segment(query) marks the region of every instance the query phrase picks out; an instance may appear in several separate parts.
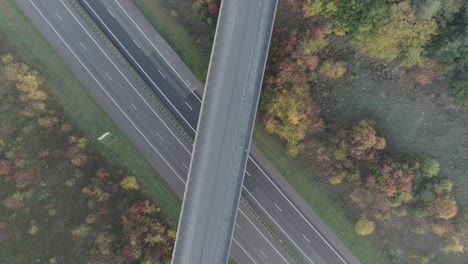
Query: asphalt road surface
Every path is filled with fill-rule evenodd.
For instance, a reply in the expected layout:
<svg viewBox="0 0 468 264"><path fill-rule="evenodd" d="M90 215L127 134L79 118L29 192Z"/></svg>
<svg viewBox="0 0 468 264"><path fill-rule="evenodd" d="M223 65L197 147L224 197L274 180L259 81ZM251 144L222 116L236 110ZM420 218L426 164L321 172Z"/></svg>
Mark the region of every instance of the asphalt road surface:
<svg viewBox="0 0 468 264"><path fill-rule="evenodd" d="M99 37L90 30L66 0L16 0L19 5L40 31L57 50L67 64L135 145L166 180L179 196L183 195L185 178L190 160L191 145L177 130L167 117L158 112L157 106L150 100L132 78L100 41ZM353 256L308 207L261 154L253 146L247 167L243 190L244 197L278 232L305 263L359 263L357 259ZM153 90L154 83L175 107L175 100L189 103L190 107L183 109L170 109L176 113L179 112L186 127L193 126L184 114L189 111L197 111L197 98L195 84L187 82L183 72L173 71L181 67L172 64L155 45L158 35L130 1L122 1L109 0L100 2L106 7L106 14L99 13L99 18L107 25L121 26L119 28L107 29L115 34L126 34L132 39L133 47L119 44L116 37L109 36L138 71L161 70L161 75L148 74L152 80L147 82ZM239 263L295 263L279 244L241 203L237 219L231 253ZM140 64L133 60L128 56L139 52L144 53L149 62L144 65ZM166 90L178 91L173 99ZM168 81L163 86L158 83Z"/></svg>

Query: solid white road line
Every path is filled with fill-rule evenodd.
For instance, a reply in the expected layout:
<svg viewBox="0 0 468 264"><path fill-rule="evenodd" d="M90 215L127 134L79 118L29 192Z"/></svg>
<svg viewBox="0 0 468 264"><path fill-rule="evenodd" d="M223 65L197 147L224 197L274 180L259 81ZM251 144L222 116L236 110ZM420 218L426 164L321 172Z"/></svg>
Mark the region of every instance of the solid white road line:
<svg viewBox="0 0 468 264"><path fill-rule="evenodd" d="M137 42L134 40L133 41L138 48L141 49ZM105 23L103 22L102 22L103 24ZM97 17L97 14L96 15ZM106 25L106 27L107 27L107 26ZM109 29L109 31L110 31L110 30Z"/></svg>
<svg viewBox="0 0 468 264"><path fill-rule="evenodd" d="M61 17L60 17L58 13L55 13L59 20L62 21L63 21Z"/></svg>
<svg viewBox="0 0 468 264"><path fill-rule="evenodd" d="M281 208L275 203L274 204L280 212L282 212Z"/></svg>
<svg viewBox="0 0 468 264"><path fill-rule="evenodd" d="M138 110L134 104L132 103L130 103L133 108L137 111L138 111Z"/></svg>
<svg viewBox="0 0 468 264"><path fill-rule="evenodd" d="M135 63L141 70L143 73L149 80L158 90L172 107L184 121L190 128L193 132L196 132L195 128L191 125L179 111L167 97L161 90L158 85L156 85L152 79L141 66L129 52L125 47L113 33L109 28L94 10L89 4L86 0L84 0L85 3L94 14L104 26L108 31L115 39L123 49Z"/></svg>
<svg viewBox="0 0 468 264"><path fill-rule="evenodd" d="M173 67L161 53L156 47L153 43L148 37L141 29L127 12L120 4L117 0L114 1L119 5L119 6L122 10L133 23L137 28L145 37L151 45L158 53L170 67L174 72L186 86L190 91L196 95L194 92L185 81L178 73Z"/></svg>
<svg viewBox="0 0 468 264"><path fill-rule="evenodd" d="M261 250L259 250L260 253L267 259L268 259L267 255Z"/></svg>
<svg viewBox="0 0 468 264"><path fill-rule="evenodd" d="M189 109L193 111L192 107L186 102L188 101L185 101L185 103L188 107Z"/></svg>
<svg viewBox="0 0 468 264"><path fill-rule="evenodd" d="M256 262L254 260L248 253L240 244L234 237L233 240L241 249L250 259L254 264L256 264Z"/></svg>
<svg viewBox="0 0 468 264"><path fill-rule="evenodd" d="M243 230L242 229L236 222L235 225L239 230Z"/></svg>
<svg viewBox="0 0 468 264"><path fill-rule="evenodd" d="M279 188L261 168L249 155L249 158L259 169L262 173L272 184L280 193L295 210L303 219L319 236L335 254L339 257L342 262L347 264L347 263L342 257L329 243L318 231L307 219L296 207L286 196Z"/></svg>
<svg viewBox="0 0 468 264"><path fill-rule="evenodd" d="M80 44L86 52L87 50L88 52L87 48L83 45L84 44L80 42Z"/></svg>
<svg viewBox="0 0 468 264"><path fill-rule="evenodd" d="M113 80L112 79L106 72L105 74L109 80Z"/></svg>
<svg viewBox="0 0 468 264"><path fill-rule="evenodd" d="M251 198L255 200L255 201L262 209L267 215L279 228L294 245L307 259L310 263L314 264L314 263L308 256L295 242L288 234L276 221L261 204L253 195L251 192L250 193L244 185L243 187Z"/></svg>
<svg viewBox="0 0 468 264"><path fill-rule="evenodd" d="M34 3L30 0L28 0L46 22L57 35L63 43L90 75L96 82L99 86L111 100L118 108L120 111L134 127L140 134L145 140L153 149L163 160L179 179L185 184L185 182L180 176L160 153L151 143L138 128L134 123L117 103L102 85L85 65L68 44L56 30L43 14Z"/></svg>
<svg viewBox="0 0 468 264"><path fill-rule="evenodd" d="M307 242L310 243L311 243L309 239L303 234L302 235Z"/></svg>
<svg viewBox="0 0 468 264"><path fill-rule="evenodd" d="M187 149L183 143L180 140L168 126L156 112L145 99L135 87L129 81L120 70L107 54L104 51L98 43L91 35L76 17L64 3L63 0L60 0L62 4L68 11L80 26L85 32L111 63L123 77L126 81L138 95L144 102L153 113L163 124L174 137L181 145L190 156L191 156L191 151Z"/></svg>
<svg viewBox="0 0 468 264"><path fill-rule="evenodd" d="M185 180L180 177L180 176L168 162L152 144L146 137L138 128L134 123L117 103L103 86L85 65L68 44L56 30L43 14L34 3L30 0L28 0L38 12L41 16L51 28L55 32L62 42L68 49L96 82L99 86L124 115L127 119L134 127L151 147L163 160L166 164L182 182L185 186ZM91 36L89 33L77 19L74 15L63 2L64 1L60 0L61 2L82 28L95 43L98 47L114 66L119 72L126 81L134 88L135 92L141 96L138 92L123 74L110 59L107 55ZM284 258L271 243L258 229L248 217L242 212L246 218L262 236L283 259L288 263ZM241 247L242 250L253 260L247 252ZM166 127L172 134L172 131L166 126ZM164 125L166 124L160 119ZM146 104L147 102L142 98ZM150 106L150 109L154 110ZM155 112L155 115L159 117Z"/></svg>
<svg viewBox="0 0 468 264"><path fill-rule="evenodd" d="M189 170L189 167L183 162L181 162L184 167L188 170Z"/></svg>
<svg viewBox="0 0 468 264"><path fill-rule="evenodd" d="M245 174L248 174L246 175L251 176L249 172L246 170L245 169Z"/></svg>
<svg viewBox="0 0 468 264"><path fill-rule="evenodd" d="M109 9L107 9L108 12L114 19L115 17L111 12Z"/></svg>
<svg viewBox="0 0 468 264"><path fill-rule="evenodd" d="M167 79L163 73L159 70L157 71L160 73L163 78L167 80Z"/></svg>
<svg viewBox="0 0 468 264"><path fill-rule="evenodd" d="M289 264L289 263L284 257L271 243L265 236L257 227L246 215L239 207L238 211L241 212L241 213L254 227L268 243L280 256L285 262Z"/></svg>
<svg viewBox="0 0 468 264"><path fill-rule="evenodd" d="M156 131L157 136L159 137L161 141L164 141L163 137L158 133Z"/></svg>

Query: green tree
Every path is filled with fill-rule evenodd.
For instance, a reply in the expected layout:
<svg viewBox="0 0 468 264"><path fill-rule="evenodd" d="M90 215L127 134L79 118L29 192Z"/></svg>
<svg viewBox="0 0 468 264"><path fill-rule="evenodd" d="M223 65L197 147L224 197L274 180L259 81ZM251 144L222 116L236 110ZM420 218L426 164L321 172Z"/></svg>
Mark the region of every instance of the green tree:
<svg viewBox="0 0 468 264"><path fill-rule="evenodd" d="M384 16L387 8L384 1L380 0L307 0L308 3L313 13L317 14L321 14L328 18L332 18L334 25L334 30L336 34L341 35L348 33L352 34L359 31L363 32L367 31L375 26L375 21Z"/></svg>
<svg viewBox="0 0 468 264"><path fill-rule="evenodd" d="M428 20L417 20L414 10L412 8L410 1L406 0L391 6L388 15L382 17L370 31L353 35L353 42L358 46L373 56L387 60L393 60L399 57L402 59L402 64L406 66L412 66L423 62L423 47L430 41L432 36L436 33L437 28L437 24L434 19Z"/></svg>
<svg viewBox="0 0 468 264"><path fill-rule="evenodd" d="M426 178L431 178L435 176L439 173L440 169L440 165L438 161L436 159L430 158L426 158L421 162L420 169L421 175Z"/></svg>
<svg viewBox="0 0 468 264"><path fill-rule="evenodd" d="M468 80L463 80L465 81L456 81L452 83L451 95L455 104L466 110L468 110ZM468 44L468 40L467 38L467 42Z"/></svg>
<svg viewBox="0 0 468 264"><path fill-rule="evenodd" d="M458 12L452 21L448 24L438 38L431 52L440 63L439 71L443 74L450 75L454 72L465 68L468 64L468 4Z"/></svg>

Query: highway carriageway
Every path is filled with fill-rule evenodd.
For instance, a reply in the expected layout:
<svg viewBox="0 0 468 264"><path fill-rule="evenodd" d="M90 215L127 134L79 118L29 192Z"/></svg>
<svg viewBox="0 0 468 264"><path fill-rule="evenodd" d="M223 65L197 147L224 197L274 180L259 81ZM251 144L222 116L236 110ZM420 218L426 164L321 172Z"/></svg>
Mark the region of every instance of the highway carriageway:
<svg viewBox="0 0 468 264"><path fill-rule="evenodd" d="M185 127L189 133L194 135L201 101L200 96L194 91L174 69L142 29L123 7L126 1L98 1L80 0L80 2L121 52L158 96L168 100L167 104L169 108ZM322 260L328 263L344 263L355 260L348 251L349 261L337 251L304 214L266 173L264 168L257 163L252 155L249 155L249 159L243 191L260 211L280 232L307 263L318 263ZM145 47L153 53L144 53Z"/></svg>
<svg viewBox="0 0 468 264"><path fill-rule="evenodd" d="M137 87L133 87L131 78L106 49L95 34L89 30L67 1L43 1L17 0L20 6L39 29L54 46L70 67L90 90L103 107L123 130L146 157L154 157L150 161L162 175L173 175L165 178L179 195L183 194L184 172L190 158L191 145L181 137L167 119L160 115ZM251 155L247 167L243 190L249 200L273 225L288 241L299 254L303 255L304 263L359 263L341 256L342 251L339 255L331 244L329 236L324 237L322 223L311 222L310 217L311 213L299 205L296 197L287 196L277 183L280 179L267 175L265 166L259 164ZM179 95L168 99L190 104L191 110L188 106L184 112L197 111L197 96L193 90L165 59L148 36L148 31L140 29L145 25L142 21L137 22L128 14L129 10L121 6L131 4L126 1L102 1L109 16L98 15L108 27L112 22L114 26L119 25L121 19L127 21L125 34L131 36L132 40L125 50L114 39L114 43L131 63L134 52L152 49L150 64L140 65L134 69L147 72L156 65L155 60L161 64L159 69L163 75L156 79L158 75L148 74L161 91L176 90L180 94L185 89L183 96ZM240 263L292 263L274 241L267 239L268 235L252 218L246 219L240 212L232 251L235 256L237 251L244 261ZM108 28L113 34L108 33L111 40L115 29ZM184 117L181 121L190 124L190 120ZM170 109L176 113L182 113L180 109ZM254 226L255 233L245 226ZM243 246L237 244L236 239L240 239ZM249 238L258 232L258 238ZM242 239L242 234L247 234L246 239ZM270 241L260 243L263 239Z"/></svg>

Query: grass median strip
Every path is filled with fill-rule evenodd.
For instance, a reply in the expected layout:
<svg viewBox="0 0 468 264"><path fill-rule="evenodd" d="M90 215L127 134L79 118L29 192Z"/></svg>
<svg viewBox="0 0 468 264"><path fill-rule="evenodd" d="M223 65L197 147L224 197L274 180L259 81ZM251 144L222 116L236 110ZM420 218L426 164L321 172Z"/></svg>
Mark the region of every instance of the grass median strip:
<svg viewBox="0 0 468 264"><path fill-rule="evenodd" d="M205 82L209 61L209 56L205 56L197 47L195 40L190 35L178 22L171 14L171 10L160 0L134 0L134 2L140 10L162 36L182 59L200 81Z"/></svg>
<svg viewBox="0 0 468 264"><path fill-rule="evenodd" d="M16 5L14 0L0 1L0 32L2 36L1 40L9 43L1 43L11 47L12 52L21 57L23 61L37 69L44 78L50 91L78 126L85 131L89 138L96 139L106 132L110 132L112 136L102 144L95 141L95 146L110 162L125 167L132 173L138 176L139 181L145 194L156 201L164 212L175 222L178 218L181 204L180 200L172 190L131 143L99 105L88 91L67 67L55 51L36 29Z"/></svg>

